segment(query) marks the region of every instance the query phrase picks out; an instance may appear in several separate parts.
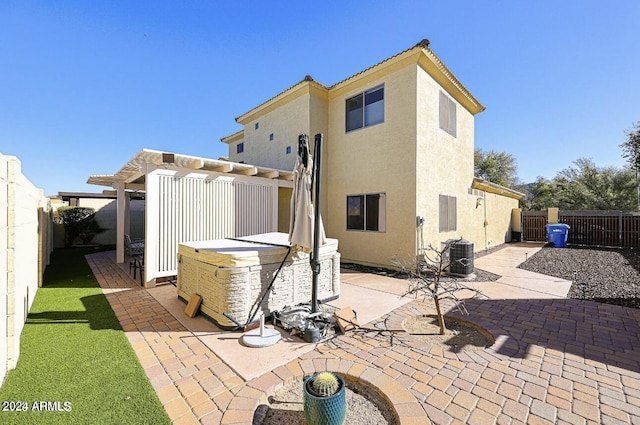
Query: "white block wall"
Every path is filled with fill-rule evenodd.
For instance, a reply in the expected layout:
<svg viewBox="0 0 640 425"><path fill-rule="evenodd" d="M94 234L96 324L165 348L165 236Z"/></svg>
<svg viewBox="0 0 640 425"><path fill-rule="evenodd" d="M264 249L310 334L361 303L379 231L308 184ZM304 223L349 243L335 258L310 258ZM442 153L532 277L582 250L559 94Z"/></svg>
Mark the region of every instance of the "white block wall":
<svg viewBox="0 0 640 425"><path fill-rule="evenodd" d="M0 155L0 382L3 381L8 371L15 368L20 352L20 336L38 287L42 281L42 276L51 251L51 220L49 203L42 191L34 187L21 172L21 163L16 157Z"/></svg>

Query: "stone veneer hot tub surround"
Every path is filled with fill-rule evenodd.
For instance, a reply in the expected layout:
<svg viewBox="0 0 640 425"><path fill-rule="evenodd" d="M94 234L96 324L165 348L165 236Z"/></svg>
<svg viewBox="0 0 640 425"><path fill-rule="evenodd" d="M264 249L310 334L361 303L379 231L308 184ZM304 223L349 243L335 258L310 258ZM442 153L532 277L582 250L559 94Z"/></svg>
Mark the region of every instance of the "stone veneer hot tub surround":
<svg viewBox="0 0 640 425"><path fill-rule="evenodd" d="M226 313L242 324L248 321L256 303L268 288L281 263L286 255L286 260L262 306L261 312L266 316L288 305L311 302L312 273L308 254L293 249L287 256L288 235L283 233L269 233L244 237L242 241L229 239L184 243L179 245L178 254L178 297L187 302L193 294L200 294L203 299L200 309L201 313L213 320L217 326L225 329L237 325L222 313ZM320 248L320 273L318 277L318 299L325 301L338 298L340 291L340 255L337 251L338 241L334 239L327 239L327 243ZM259 318L259 311L254 319Z"/></svg>

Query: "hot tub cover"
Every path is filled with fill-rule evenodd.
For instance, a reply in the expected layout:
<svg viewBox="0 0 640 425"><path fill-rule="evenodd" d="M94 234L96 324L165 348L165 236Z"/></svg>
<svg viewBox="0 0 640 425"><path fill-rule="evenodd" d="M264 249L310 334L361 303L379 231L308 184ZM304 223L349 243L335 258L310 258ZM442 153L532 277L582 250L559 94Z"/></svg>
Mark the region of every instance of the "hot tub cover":
<svg viewBox="0 0 640 425"><path fill-rule="evenodd" d="M179 252L183 255L196 256L202 260L220 267L237 268L276 263L281 262L289 247L288 234L276 232L254 235L233 239L224 239L190 242L181 243ZM320 247L320 255L337 251L339 240L327 238L325 244ZM300 251L292 251L290 256L299 259L309 255ZM283 246L274 246L269 244L277 244Z"/></svg>

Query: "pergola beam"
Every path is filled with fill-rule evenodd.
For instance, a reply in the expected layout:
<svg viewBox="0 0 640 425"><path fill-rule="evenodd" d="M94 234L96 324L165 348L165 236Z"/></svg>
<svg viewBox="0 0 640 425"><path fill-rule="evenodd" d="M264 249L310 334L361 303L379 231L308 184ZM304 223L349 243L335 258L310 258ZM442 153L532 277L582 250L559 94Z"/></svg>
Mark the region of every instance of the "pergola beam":
<svg viewBox="0 0 640 425"><path fill-rule="evenodd" d="M264 178L273 179L278 178L279 174L280 174L279 171L275 170L259 170L258 174L257 175Z"/></svg>
<svg viewBox="0 0 640 425"><path fill-rule="evenodd" d="M222 165L213 169L212 171L213 171L221 173L230 173L233 169L233 165L230 163L226 163Z"/></svg>
<svg viewBox="0 0 640 425"><path fill-rule="evenodd" d="M202 159L196 159L194 160L189 162L184 165L185 168L193 169L198 170L204 168L206 162Z"/></svg>
<svg viewBox="0 0 640 425"><path fill-rule="evenodd" d="M245 169L238 169L234 167L234 173L236 174L250 176L255 176L259 173L257 167L248 167Z"/></svg>

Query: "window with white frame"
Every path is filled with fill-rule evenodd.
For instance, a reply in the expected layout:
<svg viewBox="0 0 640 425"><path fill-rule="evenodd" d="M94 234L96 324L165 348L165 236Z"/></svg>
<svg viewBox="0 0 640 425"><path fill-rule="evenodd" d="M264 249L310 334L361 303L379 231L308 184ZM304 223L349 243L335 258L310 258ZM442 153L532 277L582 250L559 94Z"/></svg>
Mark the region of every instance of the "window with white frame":
<svg viewBox="0 0 640 425"><path fill-rule="evenodd" d="M439 197L439 232L446 232L453 231L457 230L457 198L453 196L444 195L440 194Z"/></svg>
<svg viewBox="0 0 640 425"><path fill-rule="evenodd" d="M384 121L384 86L377 87L354 96L346 100L346 132L380 123Z"/></svg>
<svg viewBox="0 0 640 425"><path fill-rule="evenodd" d="M347 195L347 230L355 230L381 232L386 232L386 193L375 193L373 194Z"/></svg>
<svg viewBox="0 0 640 425"><path fill-rule="evenodd" d="M457 135L456 112L456 105L455 101L448 96L442 91L440 91L439 100L439 124L440 128L448 133L454 137L458 136Z"/></svg>

